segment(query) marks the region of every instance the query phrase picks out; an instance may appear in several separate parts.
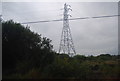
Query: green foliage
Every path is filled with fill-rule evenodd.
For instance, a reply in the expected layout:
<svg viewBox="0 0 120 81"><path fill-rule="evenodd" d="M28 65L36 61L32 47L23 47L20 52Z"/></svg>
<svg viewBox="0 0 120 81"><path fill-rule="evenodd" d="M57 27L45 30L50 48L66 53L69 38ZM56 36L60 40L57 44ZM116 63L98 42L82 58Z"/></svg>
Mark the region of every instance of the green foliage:
<svg viewBox="0 0 120 81"><path fill-rule="evenodd" d="M86 60L86 57L82 55L77 55L72 58L76 59L78 62L82 62Z"/></svg>
<svg viewBox="0 0 120 81"><path fill-rule="evenodd" d="M109 54L102 54L98 56L98 59L103 60L108 60L112 59L112 56Z"/></svg>
<svg viewBox="0 0 120 81"><path fill-rule="evenodd" d="M25 27L22 25L18 23L16 23L11 20L10 21L2 22L2 48L3 56L2 54L3 70L3 79L47 79L45 78L52 79L62 79L60 78L67 79L110 79L114 79L118 78L120 74L119 65L120 62L119 55L102 54L98 56L91 56L77 55L73 57L69 57L69 55L65 54L59 54L53 51L52 50L53 46L49 43L51 43L51 40L45 37L40 37L42 36L38 34L33 32L28 28L30 27Z"/></svg>
<svg viewBox="0 0 120 81"><path fill-rule="evenodd" d="M53 48L51 44L50 45L51 41L51 40L45 37L42 38L41 35L38 34L33 32L29 29L27 28L29 27L25 27L18 23L16 23L11 20L9 21L3 22L2 25L2 38L3 54L3 73L7 74L8 72L10 75L10 71L12 73L18 72L25 73L27 71L28 71L34 67L36 68L41 67L46 65L46 63L50 63L54 60L54 56L52 52L52 48ZM17 71L16 69L17 66Z"/></svg>

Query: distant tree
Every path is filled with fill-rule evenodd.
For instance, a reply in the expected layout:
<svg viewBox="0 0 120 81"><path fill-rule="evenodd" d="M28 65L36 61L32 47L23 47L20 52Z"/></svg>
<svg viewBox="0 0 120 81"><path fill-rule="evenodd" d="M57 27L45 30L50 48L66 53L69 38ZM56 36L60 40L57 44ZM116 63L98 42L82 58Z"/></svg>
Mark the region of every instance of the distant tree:
<svg viewBox="0 0 120 81"><path fill-rule="evenodd" d="M109 54L102 54L96 57L99 59L104 60L111 60L112 58L113 57Z"/></svg>
<svg viewBox="0 0 120 81"><path fill-rule="evenodd" d="M86 60L86 57L83 55L77 55L73 57L75 59L79 61L80 62L82 62Z"/></svg>

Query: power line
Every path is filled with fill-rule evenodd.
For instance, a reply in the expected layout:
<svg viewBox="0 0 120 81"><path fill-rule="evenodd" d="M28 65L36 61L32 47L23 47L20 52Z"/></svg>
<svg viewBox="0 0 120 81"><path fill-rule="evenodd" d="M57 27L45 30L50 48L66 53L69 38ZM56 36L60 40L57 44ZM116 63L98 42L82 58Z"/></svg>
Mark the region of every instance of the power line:
<svg viewBox="0 0 120 81"><path fill-rule="evenodd" d="M97 18L102 18L115 17L120 16L120 15L108 15L104 16L100 16L90 17L86 17L80 18L82 17L67 19L70 20L75 20L86 19L90 19L94 18L99 19ZM58 19L54 20L50 20L40 21L26 22L20 23L23 24L30 24L37 23L50 22L59 21L63 21L63 19Z"/></svg>

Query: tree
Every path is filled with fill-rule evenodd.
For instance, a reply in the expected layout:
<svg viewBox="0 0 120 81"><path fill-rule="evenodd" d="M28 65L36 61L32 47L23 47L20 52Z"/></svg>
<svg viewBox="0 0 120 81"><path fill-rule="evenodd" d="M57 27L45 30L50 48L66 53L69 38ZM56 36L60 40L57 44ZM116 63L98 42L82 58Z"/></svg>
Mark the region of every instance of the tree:
<svg viewBox="0 0 120 81"><path fill-rule="evenodd" d="M49 63L53 61L52 48L54 47L50 44L51 42L51 40L45 37L40 37L42 36L38 34L31 31L28 27L24 27L24 26L18 23L12 21L12 20L8 20L10 21L2 22L2 48L3 56L2 54L3 62L2 60L3 64L3 73L8 73L16 71L15 69L18 65L20 71L18 72L22 72L23 69L23 71L28 70L34 67L39 67L43 65L47 65L44 63L48 62ZM47 60L47 61L45 60L46 58Z"/></svg>

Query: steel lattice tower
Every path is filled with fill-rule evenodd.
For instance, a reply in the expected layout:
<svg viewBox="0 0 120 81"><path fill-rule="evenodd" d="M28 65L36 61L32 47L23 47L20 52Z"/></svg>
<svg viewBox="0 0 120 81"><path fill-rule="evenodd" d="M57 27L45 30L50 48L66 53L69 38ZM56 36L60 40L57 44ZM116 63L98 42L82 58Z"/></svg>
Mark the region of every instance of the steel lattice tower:
<svg viewBox="0 0 120 81"><path fill-rule="evenodd" d="M69 8L70 6L71 5L67 5L65 2L64 7L64 13L63 22L63 26L61 38L60 42L59 53L62 53L67 54L71 56L74 56L72 55L76 54L73 42L70 29L69 26L69 21L68 17L72 15L69 15L68 13L70 9L71 11L73 10Z"/></svg>

